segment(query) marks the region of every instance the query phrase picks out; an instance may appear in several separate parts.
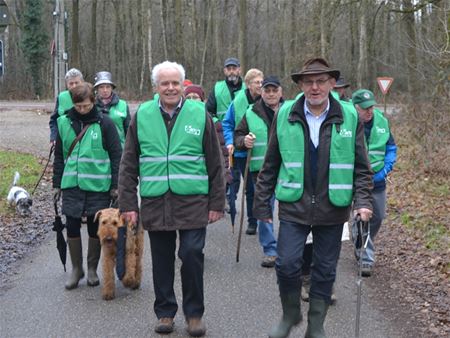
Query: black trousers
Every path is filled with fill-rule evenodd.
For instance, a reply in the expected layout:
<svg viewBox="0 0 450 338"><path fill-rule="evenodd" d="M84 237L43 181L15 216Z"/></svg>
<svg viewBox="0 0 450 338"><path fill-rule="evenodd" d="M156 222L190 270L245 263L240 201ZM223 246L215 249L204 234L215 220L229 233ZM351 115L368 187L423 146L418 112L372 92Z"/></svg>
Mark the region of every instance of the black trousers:
<svg viewBox="0 0 450 338"><path fill-rule="evenodd" d="M203 286L204 256L203 250L205 245L206 231L206 227L201 229L185 230L179 230L179 245L178 256L182 262L181 269L182 295L183 312L186 318L202 317L204 312L204 290ZM149 235L151 247L153 280L155 295L154 310L158 319L165 317L174 318L177 311L178 307L174 291L175 257L177 231L149 231Z"/></svg>
<svg viewBox="0 0 450 338"><path fill-rule="evenodd" d="M66 221L67 237L70 238L76 238L81 237L81 223L82 219L80 218L75 218L68 216L66 216ZM89 237L94 238L98 238L97 234L99 225L98 220L94 221L95 214L87 217L87 226Z"/></svg>

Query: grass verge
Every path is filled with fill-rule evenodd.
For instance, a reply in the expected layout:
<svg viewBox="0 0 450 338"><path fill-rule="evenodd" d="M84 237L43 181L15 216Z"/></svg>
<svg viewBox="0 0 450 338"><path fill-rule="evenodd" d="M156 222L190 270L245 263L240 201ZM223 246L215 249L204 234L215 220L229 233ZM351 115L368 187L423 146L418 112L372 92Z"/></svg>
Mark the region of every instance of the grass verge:
<svg viewBox="0 0 450 338"><path fill-rule="evenodd" d="M38 159L32 155L15 152L12 151L0 150L0 177L2 178L0 181L0 194L1 198L0 209L0 215L8 215L14 213L14 209L10 208L7 202L6 198L12 184L15 172L18 171L20 175L19 185L24 188L25 188L30 194L36 184L43 169Z"/></svg>

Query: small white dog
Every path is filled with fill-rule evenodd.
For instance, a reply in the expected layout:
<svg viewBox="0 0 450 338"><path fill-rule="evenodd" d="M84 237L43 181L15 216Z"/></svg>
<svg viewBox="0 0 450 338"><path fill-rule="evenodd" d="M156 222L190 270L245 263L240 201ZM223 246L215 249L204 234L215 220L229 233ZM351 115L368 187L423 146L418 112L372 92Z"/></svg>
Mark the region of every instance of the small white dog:
<svg viewBox="0 0 450 338"><path fill-rule="evenodd" d="M11 188L8 194L7 199L8 202L11 207L15 207L18 214L23 217L31 215L32 198L28 192L24 188L17 186L20 176L19 172L15 172L13 183Z"/></svg>

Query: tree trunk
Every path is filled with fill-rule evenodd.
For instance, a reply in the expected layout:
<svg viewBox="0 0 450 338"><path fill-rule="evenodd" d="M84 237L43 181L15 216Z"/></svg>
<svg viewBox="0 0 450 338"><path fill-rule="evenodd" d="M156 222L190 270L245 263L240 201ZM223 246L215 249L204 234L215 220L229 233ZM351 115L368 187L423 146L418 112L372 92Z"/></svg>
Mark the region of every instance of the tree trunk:
<svg viewBox="0 0 450 338"><path fill-rule="evenodd" d="M408 91L412 98L417 97L418 93L417 65L417 61L416 50L417 45L415 27L415 14L412 10L414 5L413 1L409 0L403 0L403 6L405 10L410 12L405 13L404 22L407 39L406 57L409 70L407 73L408 75Z"/></svg>
<svg viewBox="0 0 450 338"><path fill-rule="evenodd" d="M239 0L239 24L238 47L238 53L239 55L241 72L243 73L247 71L246 54L246 28L247 24L246 20L247 16L246 5L246 0Z"/></svg>
<svg viewBox="0 0 450 338"><path fill-rule="evenodd" d="M359 57L357 69L357 87L361 88L365 87L365 81L367 70L367 25L366 18L367 4L367 0L363 0L359 3L360 23L359 46Z"/></svg>
<svg viewBox="0 0 450 338"><path fill-rule="evenodd" d="M176 59L178 63L185 64L184 50L183 45L183 20L182 1L180 0L175 0L175 59Z"/></svg>
<svg viewBox="0 0 450 338"><path fill-rule="evenodd" d="M168 57L167 40L165 25L165 15L164 0L160 0L160 17L161 23L160 21L162 32L162 40L163 46L164 60L167 60Z"/></svg>
<svg viewBox="0 0 450 338"><path fill-rule="evenodd" d="M79 47L80 45L79 30L79 0L72 0L72 28L71 51L71 57L70 68L74 67L79 69L81 65L80 55L80 51Z"/></svg>
<svg viewBox="0 0 450 338"><path fill-rule="evenodd" d="M199 83L202 87L203 86L203 82L205 69L206 55L208 43L209 39L210 41L210 36L212 21L212 9L213 5L212 5L211 1L208 1L209 6L208 13L207 27L203 46L203 50L201 66L200 79Z"/></svg>
<svg viewBox="0 0 450 338"><path fill-rule="evenodd" d="M97 14L97 0L93 0L92 2L91 17L91 35L90 48L92 52L92 58L93 59L89 60L88 64L91 65L89 70L92 75L94 75L97 70L97 38L96 34L97 28L96 30Z"/></svg>

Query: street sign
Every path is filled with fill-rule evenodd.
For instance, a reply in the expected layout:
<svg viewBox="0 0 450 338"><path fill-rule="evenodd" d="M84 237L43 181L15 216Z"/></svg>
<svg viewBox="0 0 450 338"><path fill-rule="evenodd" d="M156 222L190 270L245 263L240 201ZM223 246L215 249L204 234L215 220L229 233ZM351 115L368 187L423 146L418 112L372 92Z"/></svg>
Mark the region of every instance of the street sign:
<svg viewBox="0 0 450 338"><path fill-rule="evenodd" d="M377 82L381 91L382 91L383 95L386 95L388 91L394 80L394 78L390 77L377 77Z"/></svg>

